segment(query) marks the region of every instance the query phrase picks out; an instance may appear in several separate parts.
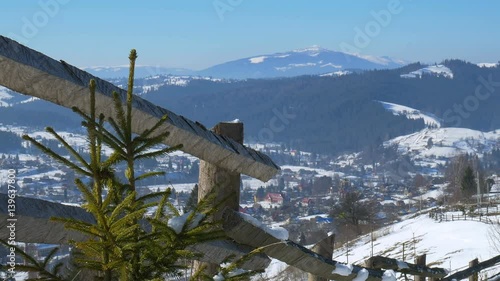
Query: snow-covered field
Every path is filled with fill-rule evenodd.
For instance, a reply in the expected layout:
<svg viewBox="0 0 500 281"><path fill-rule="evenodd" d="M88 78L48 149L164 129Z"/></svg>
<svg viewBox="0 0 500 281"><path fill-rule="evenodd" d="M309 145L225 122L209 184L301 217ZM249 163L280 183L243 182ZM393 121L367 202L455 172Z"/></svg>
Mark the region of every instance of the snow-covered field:
<svg viewBox="0 0 500 281"><path fill-rule="evenodd" d="M271 185L271 184L276 185L278 184L277 180L273 179L267 182L263 182L257 179L251 177L245 176L243 176L242 179L243 184L243 188L257 189L262 186L263 187L265 187Z"/></svg>
<svg viewBox="0 0 500 281"><path fill-rule="evenodd" d="M289 169L294 172L298 172L300 170L313 171L317 173L317 177L325 176L332 177L336 174L343 178L344 174L345 173L331 171L322 169L312 168L300 166L283 165L281 168L283 171L287 169Z"/></svg>
<svg viewBox="0 0 500 281"><path fill-rule="evenodd" d="M419 110L409 107L392 103L382 101L378 101L383 105L386 110L391 111L395 115L403 115L410 119L423 119L426 125L432 125L437 127L441 127L441 122L439 118L432 114L422 112Z"/></svg>

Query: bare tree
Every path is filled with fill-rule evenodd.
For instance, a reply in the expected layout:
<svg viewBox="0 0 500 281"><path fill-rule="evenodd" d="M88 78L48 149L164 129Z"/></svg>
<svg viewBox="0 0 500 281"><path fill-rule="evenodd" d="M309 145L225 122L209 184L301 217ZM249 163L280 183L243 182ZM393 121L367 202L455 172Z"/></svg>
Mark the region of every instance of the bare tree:
<svg viewBox="0 0 500 281"><path fill-rule="evenodd" d="M363 199L362 194L357 192L348 192L342 200L338 204L333 207L330 214L333 217L348 224L358 227L362 221L368 223L372 221L374 213L374 203L370 200Z"/></svg>

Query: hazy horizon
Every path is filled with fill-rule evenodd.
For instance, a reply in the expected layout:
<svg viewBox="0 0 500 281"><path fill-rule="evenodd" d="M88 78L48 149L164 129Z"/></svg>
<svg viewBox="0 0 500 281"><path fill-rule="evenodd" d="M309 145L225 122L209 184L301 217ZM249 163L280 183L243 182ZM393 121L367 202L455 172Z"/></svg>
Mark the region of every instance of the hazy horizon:
<svg viewBox="0 0 500 281"><path fill-rule="evenodd" d="M192 0L159 2L106 1L41 0L37 2L25 2L15 1L3 3L3 14L0 20L0 34L8 37L57 59L62 59L79 67L127 65L128 50L135 48L139 55L138 64L198 70L229 61L252 56L282 52L318 45L327 49L376 56L387 56L412 62L434 63L447 59L461 59L476 63L499 61L500 33L495 27L500 26L500 19L496 13L500 7L500 2L484 1L473 2L461 0L428 1L404 0L372 1L317 1L313 4L304 2L225 0L198 2Z"/></svg>

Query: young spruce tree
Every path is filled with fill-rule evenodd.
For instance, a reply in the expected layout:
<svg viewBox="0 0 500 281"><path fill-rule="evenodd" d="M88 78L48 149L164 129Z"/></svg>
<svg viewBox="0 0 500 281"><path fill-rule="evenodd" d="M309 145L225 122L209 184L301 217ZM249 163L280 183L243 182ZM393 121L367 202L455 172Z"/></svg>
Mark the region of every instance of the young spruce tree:
<svg viewBox="0 0 500 281"><path fill-rule="evenodd" d="M27 135L23 137L51 157L70 168L82 177L74 182L83 195L85 204L81 205L96 219L94 224L74 219L53 218L53 220L64 223L66 228L87 234L89 239L82 242L70 242L78 254L74 261L80 271L85 273L85 280L164 280L168 277L181 276L183 267L179 261L183 259L193 259L196 255L185 249L190 245L222 237L222 232L215 227L215 223L208 219L215 211L206 204L214 198L208 196L205 201L198 203L194 209L181 217L178 211L169 202L170 189L140 197L136 193L137 183L144 179L162 174L162 172L153 172L137 175L135 167L137 161L160 156L180 148L180 146L156 149L170 133L160 130L163 123L167 121L167 116L163 116L155 125L139 134L132 133L132 114L134 71L137 55L134 49L130 53L130 70L127 94L124 102L118 93L113 93L114 107L116 119L96 112L96 82L92 79L89 84L90 96L90 104L89 115L76 107L72 109L83 118L82 124L87 130L90 159L88 160L73 148L56 132L51 128L45 129L65 147L72 157L70 161ZM47 259L43 264L29 259L30 264L25 269L39 272L43 280L70 280L59 274L57 270L46 271ZM125 164L125 181L120 181L117 175L117 166ZM152 208L156 208L154 215L146 218L145 213ZM113 150L108 157L102 152L105 146ZM181 222L181 228L175 226L175 219ZM111 130L103 125L106 120L110 124ZM91 179L90 184L86 184L83 178ZM227 270L222 270L222 275L227 275ZM195 278L201 278L199 272Z"/></svg>

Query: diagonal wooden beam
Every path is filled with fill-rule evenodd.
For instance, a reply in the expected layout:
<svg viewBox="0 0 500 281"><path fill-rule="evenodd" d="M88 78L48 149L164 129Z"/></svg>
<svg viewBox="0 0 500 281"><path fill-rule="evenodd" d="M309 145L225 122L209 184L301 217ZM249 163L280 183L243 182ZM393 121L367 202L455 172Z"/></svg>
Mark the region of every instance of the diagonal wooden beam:
<svg viewBox="0 0 500 281"><path fill-rule="evenodd" d="M496 257L490 258L490 259L477 264L478 265L473 266L461 271L457 272L442 279L440 280L445 281L462 280L466 278L487 268L489 268L496 265L496 264L500 263L500 255L494 256ZM489 279L492 280L499 280L497 279Z"/></svg>
<svg viewBox="0 0 500 281"><path fill-rule="evenodd" d="M67 244L69 240L80 241L88 240L88 236L76 231L65 229L62 223L49 221L51 217L66 218L71 218L94 224L95 221L92 215L82 208L75 206L70 206L38 199L22 197L16 197L16 209L14 218L8 216L7 204L0 203L0 236L3 240L10 235L10 229L6 228L13 222L15 226L14 232L16 242L40 243L47 244ZM193 245L187 248L191 252L203 254L198 260L205 262L223 263L228 256L234 256L234 259L240 258L253 250L253 248L244 245L240 245L229 240L215 240ZM242 268L249 270L261 270L266 268L270 264L270 259L264 254L259 254L254 256L243 264ZM0 193L0 202L7 202L8 198L7 194ZM8 219L15 219L15 221L9 221Z"/></svg>
<svg viewBox="0 0 500 281"><path fill-rule="evenodd" d="M353 280L361 270L366 270L368 274L367 281L378 281L382 280L383 272L379 270L364 268L353 265L351 274L345 276L333 273L339 264L338 262L319 255L308 249L289 240L279 240L261 228L256 226L244 219L241 214L226 207L223 214L223 225L226 235L234 240L238 243L250 246L256 248L262 247L262 252L273 258L280 260L290 265L316 276L322 277L328 280L347 281Z"/></svg>
<svg viewBox="0 0 500 281"><path fill-rule="evenodd" d="M97 114L103 113L106 117L116 117L113 109L112 93L117 92L125 101L126 91L108 82L79 69L62 61L57 61L43 54L22 45L8 38L0 36L0 84L17 92L46 100L68 108L77 107L88 113L89 95L88 84L91 79L95 79L97 84L96 99ZM248 175L266 182L278 172L279 167L266 155L244 146L231 139L218 135L191 121L166 109L157 106L141 98L136 96L133 105L133 131L140 134L147 128L151 128L163 115L168 114L168 121L161 129L171 132L165 143L171 146L183 143L183 151L227 170Z"/></svg>
<svg viewBox="0 0 500 281"><path fill-rule="evenodd" d="M68 218L78 219L78 220L89 223L95 223L93 216L82 208L70 206L38 199L22 197L15 197L15 217L8 217L9 212L7 204L9 195L0 193L0 238L9 237L9 229L6 228L10 223L7 219L15 219L15 241L22 242L54 244L65 244L70 240L81 241L89 237L79 232L65 229L62 223L54 222L50 220L51 217Z"/></svg>

